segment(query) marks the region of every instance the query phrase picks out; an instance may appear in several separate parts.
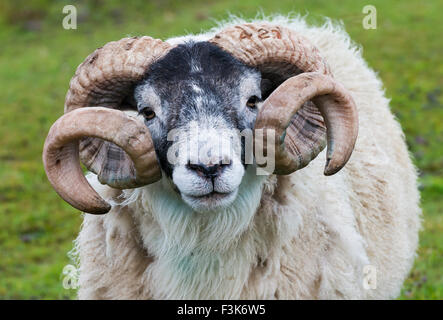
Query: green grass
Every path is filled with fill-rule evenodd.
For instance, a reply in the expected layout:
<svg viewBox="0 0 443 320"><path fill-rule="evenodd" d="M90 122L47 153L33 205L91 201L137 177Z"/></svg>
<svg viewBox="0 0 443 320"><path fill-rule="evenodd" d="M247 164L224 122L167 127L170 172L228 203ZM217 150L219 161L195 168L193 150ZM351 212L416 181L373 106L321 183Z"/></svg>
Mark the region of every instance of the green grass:
<svg viewBox="0 0 443 320"><path fill-rule="evenodd" d="M420 171L422 187L423 227L417 259L400 299L443 299L443 293L443 199L443 149L442 66L441 17L443 6L442 1L370 1L377 9L379 27L375 30L362 29L362 9L366 1L304 1L230 0L180 1L137 1L121 4L116 1L14 1L0 2L0 95L2 103L0 116L0 298L31 299L62 299L75 297L75 291L63 289L61 271L69 261L67 256L81 223L80 215L56 195L46 179L41 162L42 145L50 126L63 112L64 95L76 67L91 51L107 42L131 35L149 35L162 38L206 29L214 25L213 19L226 19L229 12L251 18L261 9L265 14L297 12L304 14L309 13L309 20L317 24L326 16L342 21L353 40L362 45L365 57L371 67L378 71L386 87L387 96L392 99L391 106L403 127L415 162ZM76 4L79 16L78 30L64 30L62 26L62 9L65 4Z"/></svg>

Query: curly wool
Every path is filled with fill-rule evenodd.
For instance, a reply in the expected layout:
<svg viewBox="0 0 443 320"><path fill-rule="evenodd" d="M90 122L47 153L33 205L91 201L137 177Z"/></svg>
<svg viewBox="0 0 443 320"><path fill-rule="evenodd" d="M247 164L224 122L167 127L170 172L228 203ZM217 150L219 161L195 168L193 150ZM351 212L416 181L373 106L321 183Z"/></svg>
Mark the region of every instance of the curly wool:
<svg viewBox="0 0 443 320"><path fill-rule="evenodd" d="M176 194L169 192L166 179L139 189L119 191L100 184L92 173L87 178L101 196L114 203L113 209L105 216L85 215L81 231L76 241L76 251L80 260L79 299L239 299L377 299L394 298L399 295L402 284L412 265L417 247L420 222L419 194L416 183L416 171L411 162L400 126L390 111L381 82L363 60L360 49L354 45L342 27L329 21L318 27L309 26L302 17L274 16L263 20L293 29L308 38L320 51L329 64L334 75L351 93L356 103L359 114L359 135L351 160L338 174L328 177L323 175L325 152L320 153L307 167L287 176L260 177L248 172L243 181L238 198L227 211L203 215L193 212L182 203ZM237 18L232 18L209 32L170 39L170 43L180 43L191 38L200 41L207 40L224 27L246 22ZM364 287L364 269L367 265L376 269L376 288Z"/></svg>

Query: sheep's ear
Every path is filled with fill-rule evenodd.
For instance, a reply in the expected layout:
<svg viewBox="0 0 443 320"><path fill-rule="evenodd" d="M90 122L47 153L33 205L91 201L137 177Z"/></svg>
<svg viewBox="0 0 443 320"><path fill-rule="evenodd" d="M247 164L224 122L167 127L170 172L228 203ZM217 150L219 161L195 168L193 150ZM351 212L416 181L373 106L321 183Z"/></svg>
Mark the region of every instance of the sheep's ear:
<svg viewBox="0 0 443 320"><path fill-rule="evenodd" d="M302 167L307 165L312 160L326 147L326 126L323 118L320 112L312 101L307 101L297 112L291 120L290 124L286 132L285 145L292 154L307 154L311 156L303 159ZM262 97L265 100L281 83L285 81L288 76L287 74L267 73L262 73L261 87Z"/></svg>

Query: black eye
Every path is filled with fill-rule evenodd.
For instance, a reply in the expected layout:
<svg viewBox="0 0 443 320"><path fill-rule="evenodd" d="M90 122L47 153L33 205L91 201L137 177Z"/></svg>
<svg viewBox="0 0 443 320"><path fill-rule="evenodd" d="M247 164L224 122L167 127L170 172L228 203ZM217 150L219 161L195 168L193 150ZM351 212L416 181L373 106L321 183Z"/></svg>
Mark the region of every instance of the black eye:
<svg viewBox="0 0 443 320"><path fill-rule="evenodd" d="M256 104L261 100L256 96L251 96L248 100L246 104L249 108L254 109L256 108Z"/></svg>
<svg viewBox="0 0 443 320"><path fill-rule="evenodd" d="M141 110L140 113L144 116L146 120L150 120L154 118L156 115L154 111L152 109L148 108L145 108Z"/></svg>

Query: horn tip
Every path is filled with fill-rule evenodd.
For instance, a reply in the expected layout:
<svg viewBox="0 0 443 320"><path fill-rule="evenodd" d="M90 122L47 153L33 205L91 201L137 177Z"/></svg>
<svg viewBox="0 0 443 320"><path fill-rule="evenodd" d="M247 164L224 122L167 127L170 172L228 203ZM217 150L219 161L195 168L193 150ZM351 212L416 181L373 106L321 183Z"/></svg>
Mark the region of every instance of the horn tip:
<svg viewBox="0 0 443 320"><path fill-rule="evenodd" d="M331 158L328 158L325 165L324 174L326 176L330 176L335 174L343 168L344 164L342 165L338 165L333 162Z"/></svg>
<svg viewBox="0 0 443 320"><path fill-rule="evenodd" d="M107 213L111 210L112 206L107 203L102 206L93 207L87 208L83 208L81 211L85 213L96 215L102 215Z"/></svg>

